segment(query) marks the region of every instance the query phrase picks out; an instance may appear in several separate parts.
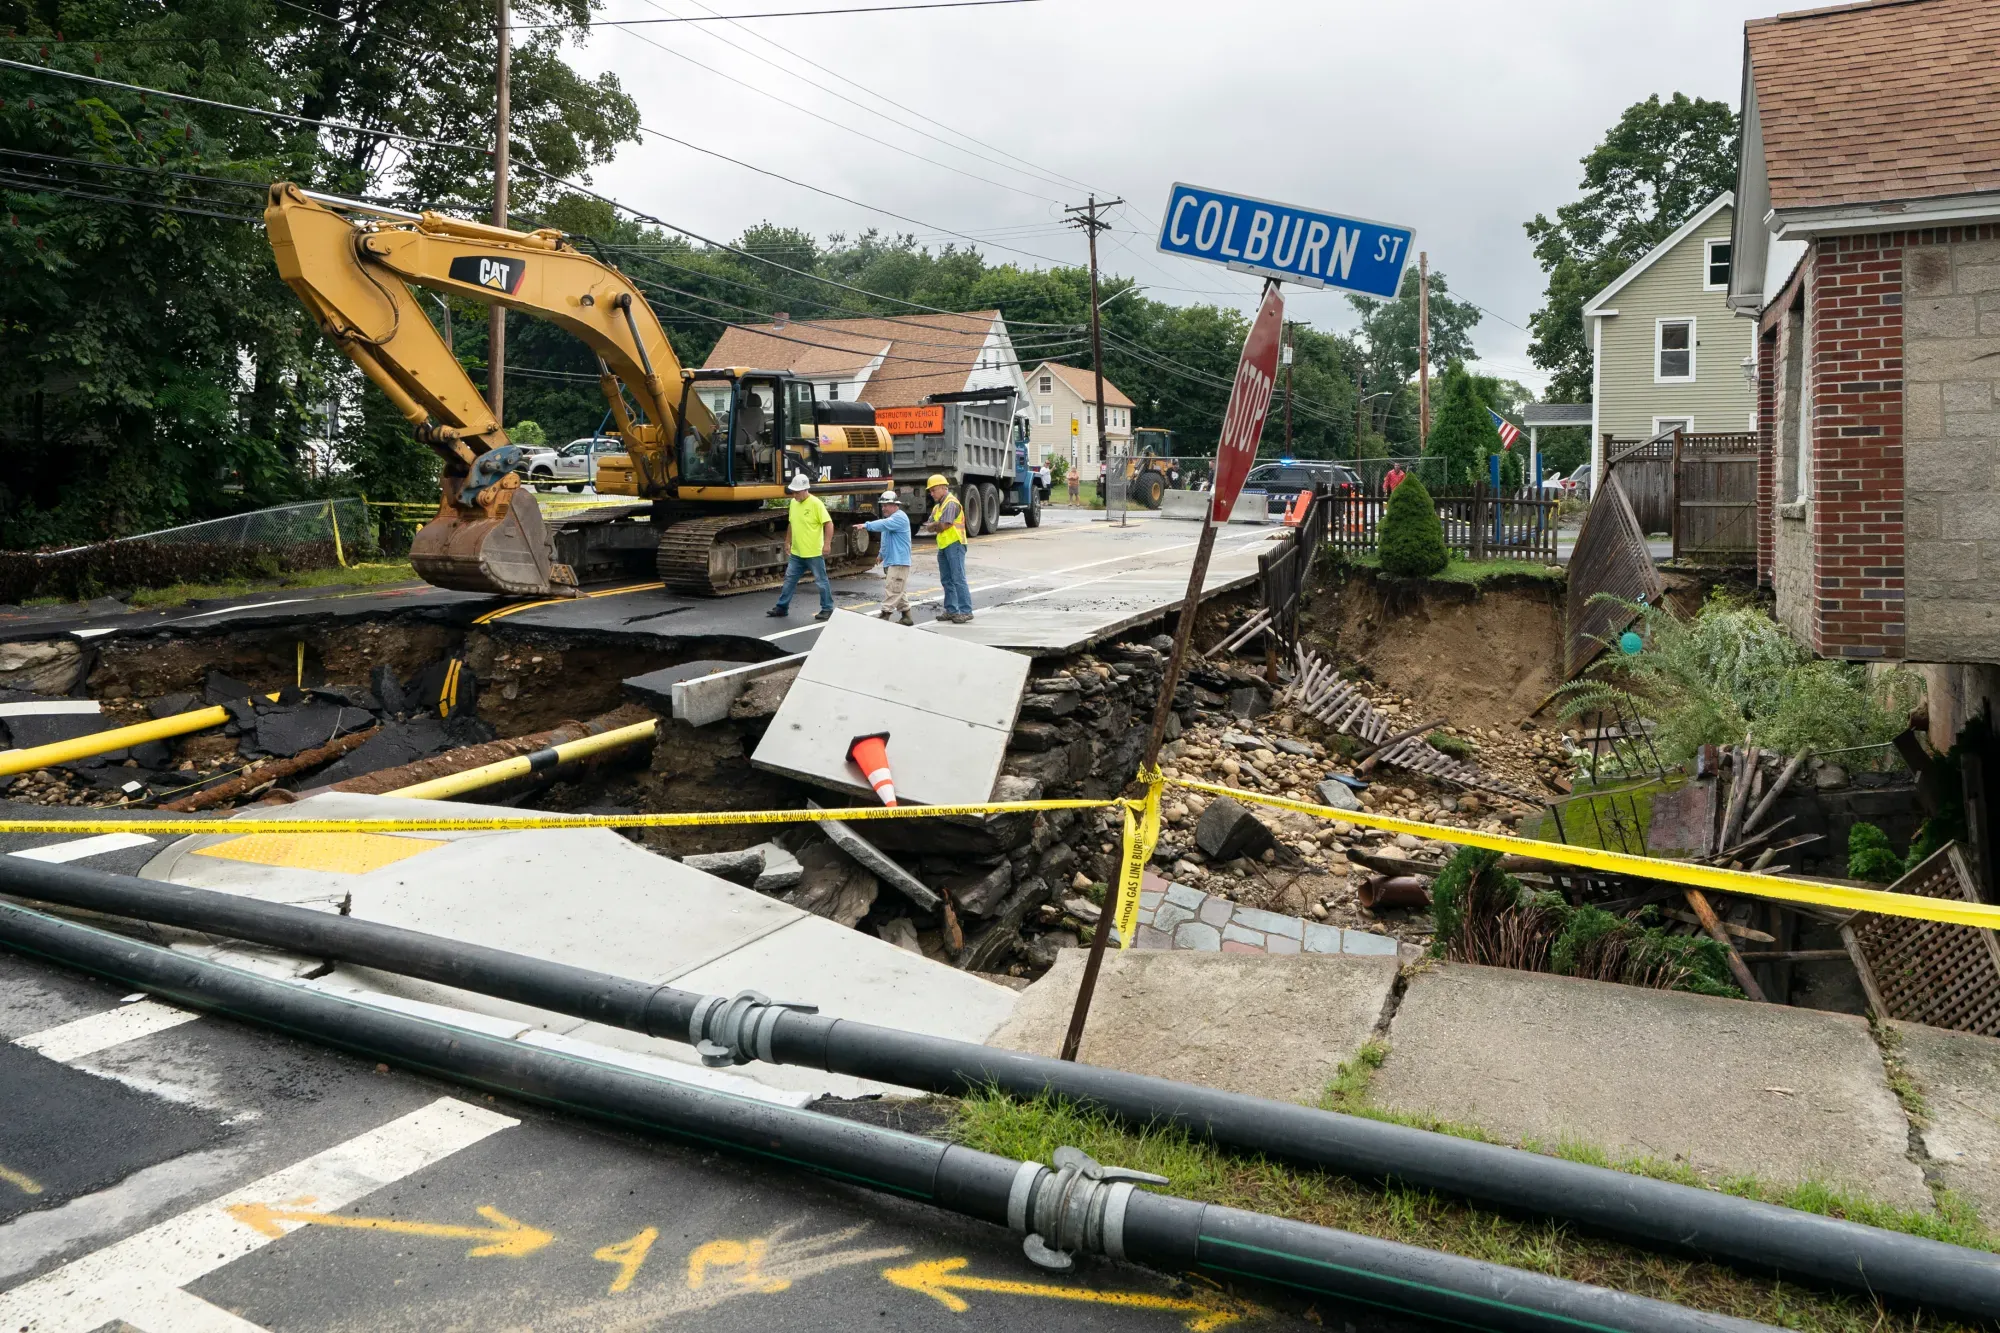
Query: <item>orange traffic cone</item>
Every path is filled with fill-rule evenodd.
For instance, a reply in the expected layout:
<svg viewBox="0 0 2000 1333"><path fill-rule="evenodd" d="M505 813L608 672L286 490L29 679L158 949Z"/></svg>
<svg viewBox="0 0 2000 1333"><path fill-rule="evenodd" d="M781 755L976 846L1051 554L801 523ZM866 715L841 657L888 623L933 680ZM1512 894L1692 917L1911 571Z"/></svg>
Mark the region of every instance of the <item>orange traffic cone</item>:
<svg viewBox="0 0 2000 1333"><path fill-rule="evenodd" d="M1311 490L1301 490L1296 496L1284 518L1284 524L1288 526L1297 526L1302 523L1312 500Z"/></svg>
<svg viewBox="0 0 2000 1333"><path fill-rule="evenodd" d="M893 807L897 805L893 777L886 752L886 744L890 733L884 732L857 737L850 743L848 757L861 771L886 806Z"/></svg>

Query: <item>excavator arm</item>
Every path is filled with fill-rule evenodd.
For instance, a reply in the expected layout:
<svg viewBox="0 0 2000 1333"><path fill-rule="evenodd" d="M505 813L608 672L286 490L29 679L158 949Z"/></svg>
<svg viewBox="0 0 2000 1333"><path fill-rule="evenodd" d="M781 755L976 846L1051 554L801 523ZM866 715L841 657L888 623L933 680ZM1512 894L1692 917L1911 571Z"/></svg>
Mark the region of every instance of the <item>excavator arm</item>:
<svg viewBox="0 0 2000 1333"><path fill-rule="evenodd" d="M548 229L525 233L428 212L413 214L310 193L289 182L272 185L264 220L280 273L324 330L409 419L417 436L445 458L440 510L412 542L412 561L420 575L436 585L475 591L548 595L573 590L574 575L557 563L533 493L520 487L517 449L410 290L411 285L529 313L563 328L589 345L599 360L602 387L627 447L634 490L641 495L668 494L673 481L673 443L681 428L682 366L642 293L619 271L567 245L562 234ZM688 394L690 427L706 437L715 426L697 397Z"/></svg>

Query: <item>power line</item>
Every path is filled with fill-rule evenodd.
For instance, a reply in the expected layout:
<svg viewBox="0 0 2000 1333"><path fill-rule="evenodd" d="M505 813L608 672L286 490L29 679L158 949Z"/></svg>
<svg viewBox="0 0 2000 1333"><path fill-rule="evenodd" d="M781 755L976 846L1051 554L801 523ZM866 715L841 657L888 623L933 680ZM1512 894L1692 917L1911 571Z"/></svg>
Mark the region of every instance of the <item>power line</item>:
<svg viewBox="0 0 2000 1333"><path fill-rule="evenodd" d="M253 224L261 220L247 215L225 213L179 205L137 199L126 196L80 191L37 182L17 187L0 180L0 190L23 194L57 194L96 202L122 205L173 213L207 217L234 222Z"/></svg>
<svg viewBox="0 0 2000 1333"><path fill-rule="evenodd" d="M628 26L643 24L727 22L756 19L821 16L968 8L1040 2L1037 0L936 0L931 3L783 11L681 18L631 20L593 20L580 24L520 24L515 26L525 28Z"/></svg>

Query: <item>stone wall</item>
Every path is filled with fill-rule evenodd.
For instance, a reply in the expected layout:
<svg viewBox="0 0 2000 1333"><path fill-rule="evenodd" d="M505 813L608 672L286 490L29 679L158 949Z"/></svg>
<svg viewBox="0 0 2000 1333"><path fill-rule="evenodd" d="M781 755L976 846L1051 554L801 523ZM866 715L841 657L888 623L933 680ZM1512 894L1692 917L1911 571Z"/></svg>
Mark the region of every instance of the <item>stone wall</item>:
<svg viewBox="0 0 2000 1333"><path fill-rule="evenodd" d="M1906 657L1924 662L2000 663L2000 455L2000 237L1988 226L1919 234L1933 243L1910 246L1903 257L1903 277L1907 288L1904 468L1907 486L1908 618Z"/></svg>
<svg viewBox="0 0 2000 1333"><path fill-rule="evenodd" d="M1801 644L1812 644L1812 554L1809 501L1777 508L1773 531L1773 560L1771 580L1775 595L1774 615Z"/></svg>

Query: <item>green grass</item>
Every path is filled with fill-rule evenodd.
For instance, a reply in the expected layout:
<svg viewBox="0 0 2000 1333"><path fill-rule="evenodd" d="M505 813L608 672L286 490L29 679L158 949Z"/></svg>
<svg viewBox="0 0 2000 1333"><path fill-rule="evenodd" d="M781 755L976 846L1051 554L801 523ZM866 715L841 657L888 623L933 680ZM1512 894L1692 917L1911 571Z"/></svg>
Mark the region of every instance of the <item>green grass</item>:
<svg viewBox="0 0 2000 1333"><path fill-rule="evenodd" d="M417 576L407 560L389 560L380 562L358 563L346 567L304 571L269 579L239 580L216 584L177 584L162 588L138 590L129 597L128 604L135 608L176 607L197 600L238 596L269 591L334 587L368 587L416 580Z"/></svg>
<svg viewBox="0 0 2000 1333"><path fill-rule="evenodd" d="M1566 571L1561 567L1543 564L1538 561L1497 559L1469 561L1454 556L1445 569L1429 577L1429 581L1473 585L1479 585L1502 579L1527 579L1556 584L1566 582ZM1344 552L1345 563L1355 568L1380 571L1379 557L1373 552Z"/></svg>
<svg viewBox="0 0 2000 1333"><path fill-rule="evenodd" d="M1476 744L1462 736L1440 731L1431 733L1425 737L1428 744L1439 752L1455 759L1475 762L1478 751Z"/></svg>
<svg viewBox="0 0 2000 1333"><path fill-rule="evenodd" d="M1045 1097L1024 1103L997 1094L966 1098L958 1106L953 1135L968 1146L1014 1158L1047 1162L1058 1146L1079 1147L1098 1161L1166 1176L1165 1193L1288 1218L1663 1299L1700 1309L1816 1333L1931 1333L1975 1326L1933 1313L1883 1307L1858 1295L1806 1287L1606 1239L1557 1222L1494 1213L1435 1193L1295 1168L1252 1154L1231 1153L1169 1127L1128 1128L1106 1117ZM1942 1194L1936 1216L1897 1209L1818 1183L1776 1189L1747 1177L1721 1182L1722 1191L1980 1249L1996 1249L1995 1242L1961 1201ZM1476 1126L1390 1112L1369 1105L1369 1085L1390 1049L1371 1041L1337 1071L1320 1100L1323 1108L1495 1143L1495 1137ZM1707 1184L1686 1164L1651 1157L1616 1159L1588 1141L1567 1138L1550 1147L1521 1145L1570 1160L1699 1187Z"/></svg>

